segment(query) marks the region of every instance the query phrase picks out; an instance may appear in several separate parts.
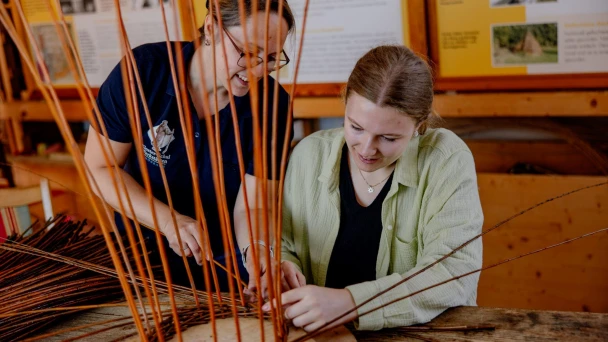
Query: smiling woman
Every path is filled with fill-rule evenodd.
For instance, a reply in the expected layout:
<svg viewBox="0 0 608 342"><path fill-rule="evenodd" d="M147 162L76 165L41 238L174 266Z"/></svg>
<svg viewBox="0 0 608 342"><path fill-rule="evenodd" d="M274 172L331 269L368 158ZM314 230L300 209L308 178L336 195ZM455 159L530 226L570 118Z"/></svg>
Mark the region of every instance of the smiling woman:
<svg viewBox="0 0 608 342"><path fill-rule="evenodd" d="M431 73L426 63L404 46L381 46L370 51L359 60L349 78L345 94L346 107L344 128L319 132L310 136L297 145L291 157L286 177L284 194L282 267L288 291L282 294L282 303L286 305L285 314L295 324L311 332L352 309L353 311L334 324L354 319L357 315L378 307L383 309L357 318L357 329L372 330L428 322L450 306L476 305L478 274L468 276L387 306L392 300L415 292L426 287L479 268L482 262L482 246L480 239L457 251L454 255L407 282L398 284L405 278L421 270L481 232L483 218L478 193L473 157L464 142L448 130L431 128L435 119L432 114L433 86ZM386 293L370 301L374 295L389 289Z"/></svg>
<svg viewBox="0 0 608 342"><path fill-rule="evenodd" d="M209 256L225 264L224 255L231 255L224 248L223 227L235 227L227 233L228 248L235 248L240 274L253 273L253 258L241 258L240 250L247 251L251 240L246 222L247 210L259 212L254 189L245 197L243 178L247 188L256 189L264 170L276 170L267 172L270 178L279 178L283 143L287 133L289 95L281 86L277 98L268 90L268 99L263 99L263 86L274 89L276 83L268 74L290 62L281 49L290 31L294 30L294 19L287 1L269 0L245 1L222 0L207 4L210 13L199 30L201 37L195 42L156 43L143 45L133 50L134 59L146 98L138 98L139 117L133 118L128 107L131 99L123 85L124 77L119 64L100 88L97 103L101 113L100 132L90 129L86 149L85 158L93 178L99 185L102 197L118 212L127 194L133 206L132 212L124 202L128 216L149 227L158 227L164 236L161 241L168 252L169 266L174 283L186 285L193 281L197 289L206 286L201 265ZM273 163L269 156L267 165L254 166L254 131L276 132L276 144L271 143L272 135L268 133L267 156L276 155L278 160ZM118 177L124 179L127 188L118 195L112 186L115 177L109 172L113 165L107 164L102 155L100 134L107 135L119 169ZM184 63L186 80L174 83L170 59ZM149 174L149 184L152 190L155 218L144 186L148 180L144 174ZM224 291L229 291L225 274L220 273L216 284ZM133 225L116 214L116 223L120 230ZM268 7L268 46L264 51L266 11ZM246 23L242 26L239 9L244 4ZM135 143L143 145L143 159L136 152ZM223 182L219 186L213 181L217 169ZM267 265L263 255L258 258L263 273ZM144 231L144 235L156 242L154 231ZM198 210L204 210L204 221L196 219ZM217 196L225 196L227 207L223 207ZM187 91L176 88L174 84L187 84ZM222 162L217 164L217 149L221 150ZM219 132L219 138L209 134L212 128ZM260 240L273 239L256 232ZM245 175L242 179L239 166L243 164ZM276 100L278 111L271 110ZM185 120L180 119L182 111L187 115ZM187 120L192 124L192 132L187 127ZM194 149L187 152L190 140ZM255 82L257 91L250 92ZM260 108L252 108L254 103L260 104ZM229 246L236 239L238 245ZM195 173L190 177L192 165ZM248 260L244 266L240 260ZM147 109L151 120L147 119Z"/></svg>

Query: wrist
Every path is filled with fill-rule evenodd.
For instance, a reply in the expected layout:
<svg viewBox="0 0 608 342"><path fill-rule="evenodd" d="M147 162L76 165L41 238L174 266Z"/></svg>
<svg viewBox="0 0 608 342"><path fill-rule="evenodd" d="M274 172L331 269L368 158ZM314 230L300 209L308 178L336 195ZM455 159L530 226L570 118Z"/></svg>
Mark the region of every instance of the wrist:
<svg viewBox="0 0 608 342"><path fill-rule="evenodd" d="M247 259L248 261L247 255L252 246L251 244L247 244L246 246L241 249L241 253L243 265L247 266ZM261 240L254 240L253 243L265 248L266 246L265 242ZM266 254L264 253L266 252L261 249L257 250L262 252L258 253L258 259L263 258L265 258ZM270 256L274 258L274 251L272 246L269 246Z"/></svg>
<svg viewBox="0 0 608 342"><path fill-rule="evenodd" d="M163 224L159 226L160 232L165 235L167 234L167 228L170 224L171 223L171 219L170 217L166 220L162 222L164 222Z"/></svg>
<svg viewBox="0 0 608 342"><path fill-rule="evenodd" d="M160 227L160 231L165 235L166 235L172 232L171 228L173 227L173 218L171 214L165 217L164 224L163 223ZM176 212L175 219L175 223L179 222L180 218L181 215Z"/></svg>

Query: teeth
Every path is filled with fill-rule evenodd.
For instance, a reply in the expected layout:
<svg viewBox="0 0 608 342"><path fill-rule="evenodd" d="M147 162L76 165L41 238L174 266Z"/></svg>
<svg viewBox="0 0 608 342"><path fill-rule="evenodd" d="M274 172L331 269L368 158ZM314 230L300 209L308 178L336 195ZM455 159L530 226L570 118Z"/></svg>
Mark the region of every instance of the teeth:
<svg viewBox="0 0 608 342"><path fill-rule="evenodd" d="M244 76L242 76L238 74L237 75L238 77L245 82L248 82L248 78Z"/></svg>

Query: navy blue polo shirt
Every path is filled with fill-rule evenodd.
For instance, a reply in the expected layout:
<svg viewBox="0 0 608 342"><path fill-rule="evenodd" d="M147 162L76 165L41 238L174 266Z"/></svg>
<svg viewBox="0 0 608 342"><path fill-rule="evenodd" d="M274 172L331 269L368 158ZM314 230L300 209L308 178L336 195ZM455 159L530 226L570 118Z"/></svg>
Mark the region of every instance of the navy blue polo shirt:
<svg viewBox="0 0 608 342"><path fill-rule="evenodd" d="M161 201L167 204L167 198L154 148L151 142L150 128L155 130L175 210L181 214L195 218L195 205L191 174L187 158L186 149L177 106L176 90L173 85L168 56L168 52L177 60L176 50L179 45L175 42L169 52L165 42L141 45L133 50L143 87L152 122L152 128L148 124L142 104L139 97L140 118L143 141L134 141L131 130L126 106L120 65L117 65L100 88L97 100L110 139L118 142L142 144L154 196ZM205 120L199 120L190 97L188 97L193 127L200 192L214 255L224 255L212 172ZM238 191L241 183L231 110L229 104L219 112L219 125L226 196L231 219ZM246 173L253 175L255 170L253 164L253 129L254 125L249 94L242 97L234 97ZM283 143L286 130L289 96L281 86L278 97L277 138L278 136L276 174L279 175ZM143 186L141 171L135 150L133 148L123 169ZM273 119L272 107L273 99L274 79L268 76L268 110L267 127L270 141ZM184 65L187 67L194 54L195 48L193 41L181 44ZM257 124L262 130L263 80L260 80L259 89L260 118ZM268 174L270 175L272 144L268 141ZM117 225L122 226L122 220L116 219Z"/></svg>

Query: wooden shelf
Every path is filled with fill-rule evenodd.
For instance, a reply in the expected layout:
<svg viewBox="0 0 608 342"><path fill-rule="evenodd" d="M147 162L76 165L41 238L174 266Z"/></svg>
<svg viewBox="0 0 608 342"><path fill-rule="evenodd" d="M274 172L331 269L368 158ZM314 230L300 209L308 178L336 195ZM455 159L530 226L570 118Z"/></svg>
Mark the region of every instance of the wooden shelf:
<svg viewBox="0 0 608 342"><path fill-rule="evenodd" d="M608 116L608 91L575 91L571 92L536 92L502 93L458 94L436 94L434 108L443 118L474 117L535 117L584 116L597 117ZM324 97L322 98L296 98L294 106L295 118L305 118L310 119L328 117L342 117L344 113L344 105L341 99Z"/></svg>
<svg viewBox="0 0 608 342"><path fill-rule="evenodd" d="M69 154L66 154L60 158L49 157L37 156L9 156L7 161L11 164L28 165L34 164L37 165L60 166L74 166L74 162L72 158Z"/></svg>
<svg viewBox="0 0 608 342"><path fill-rule="evenodd" d="M602 117L608 116L608 91L570 91L566 92L504 92L498 93L436 94L435 99L435 110L444 118L468 117L553 117L573 116ZM294 118L299 119L311 119L331 117L342 117L344 113L344 103L339 97L296 97L294 105ZM0 103L0 119L16 118L22 121L54 121L47 105L41 101L17 101L10 103ZM84 121L88 120L83 103L79 100L61 101L67 121Z"/></svg>

